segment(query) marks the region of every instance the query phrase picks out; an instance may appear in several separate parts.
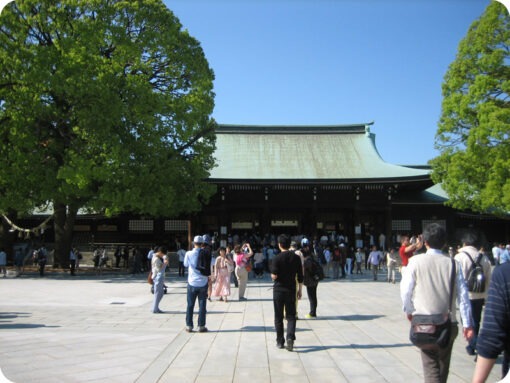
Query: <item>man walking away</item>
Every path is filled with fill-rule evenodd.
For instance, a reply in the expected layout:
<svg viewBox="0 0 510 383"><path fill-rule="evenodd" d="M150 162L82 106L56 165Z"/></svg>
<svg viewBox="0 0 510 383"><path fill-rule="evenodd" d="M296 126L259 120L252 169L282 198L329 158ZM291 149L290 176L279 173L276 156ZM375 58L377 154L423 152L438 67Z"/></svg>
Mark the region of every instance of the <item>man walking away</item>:
<svg viewBox="0 0 510 383"><path fill-rule="evenodd" d="M492 276L488 293L483 322L477 342L477 350L478 356L474 375L473 379L473 383L481 383L485 381L497 359L498 356L503 350L504 354L502 368L502 379L509 374L510 352L510 263L496 267Z"/></svg>
<svg viewBox="0 0 510 383"><path fill-rule="evenodd" d="M302 295L303 273L303 269L301 259L294 252L289 251L290 243L290 238L283 234L278 237L278 246L281 252L275 256L272 264L271 277L274 282L273 295L273 299L275 315L275 327L277 335L277 348L284 348L285 341L284 336L283 314L285 309L287 321L287 350L292 352L295 339L296 317L295 305L296 295L296 277L298 281L297 296L300 300Z"/></svg>
<svg viewBox="0 0 510 383"><path fill-rule="evenodd" d="M187 302L186 321L186 332L193 332L193 314L195 303L198 297L199 306L198 329L199 332L207 332L206 323L207 288L208 286L208 277L201 274L197 269L197 264L199 260L199 255L203 241L202 236L197 235L194 238L193 244L194 248L186 253L184 261L184 266L188 268Z"/></svg>
<svg viewBox="0 0 510 383"><path fill-rule="evenodd" d="M463 247L459 251L455 257L455 260L459 262L462 268L464 278L467 282L469 272L475 265L475 263L482 266L484 279L481 290L484 291L469 291L468 294L471 305L473 324L474 336L470 339L466 350L469 355L475 355L477 338L480 326L482 311L483 306L487 297L491 275L491 265L489 259L478 251L476 247L477 236L474 231L470 230L465 232L462 238Z"/></svg>
<svg viewBox="0 0 510 383"><path fill-rule="evenodd" d="M308 251L303 251L304 259L304 285L306 286L308 298L310 303L310 312L306 316L306 318L315 318L318 301L317 300L317 289L319 282L319 278L317 274L316 268L321 267L319 264L314 261L313 256L311 252L307 250Z"/></svg>
<svg viewBox="0 0 510 383"><path fill-rule="evenodd" d="M407 317L411 322L413 315L449 315L451 322L451 330L449 342L446 347L438 350L421 350L421 355L425 382L430 383L434 382L443 383L447 381L453 344L458 332L458 327L456 317L456 307L454 296L456 296L460 303L459 307L463 326L463 334L466 340L472 339L473 333L471 321L471 311L466 284L459 263L440 251L446 243L446 233L442 226L434 223L427 226L423 234L423 240L428 252L413 256L409 261L407 270L403 273L400 288L401 297ZM455 262L455 270L453 292L450 288L453 266L452 262Z"/></svg>

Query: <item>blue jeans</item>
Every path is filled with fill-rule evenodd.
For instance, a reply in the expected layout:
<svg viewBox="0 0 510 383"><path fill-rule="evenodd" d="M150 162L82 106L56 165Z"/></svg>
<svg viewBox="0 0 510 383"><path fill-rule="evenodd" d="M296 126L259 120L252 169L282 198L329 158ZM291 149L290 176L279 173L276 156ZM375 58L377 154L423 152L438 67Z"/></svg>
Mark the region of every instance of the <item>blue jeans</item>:
<svg viewBox="0 0 510 383"><path fill-rule="evenodd" d="M153 281L154 291L154 297L153 304L151 310L152 313L156 313L160 311L159 306L159 304L164 294L164 279L162 274L158 273L156 277Z"/></svg>
<svg viewBox="0 0 510 383"><path fill-rule="evenodd" d="M208 285L201 287L195 287L188 284L187 289L187 303L186 322L186 326L193 328L193 313L196 300L198 296L199 306L198 327L205 326L206 322L206 313L207 293Z"/></svg>

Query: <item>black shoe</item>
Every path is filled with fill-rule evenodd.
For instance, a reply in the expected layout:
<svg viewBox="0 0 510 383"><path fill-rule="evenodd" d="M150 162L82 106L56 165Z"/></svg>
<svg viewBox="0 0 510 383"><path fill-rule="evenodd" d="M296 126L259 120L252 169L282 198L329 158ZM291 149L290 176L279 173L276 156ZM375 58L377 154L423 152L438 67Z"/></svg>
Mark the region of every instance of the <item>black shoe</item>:
<svg viewBox="0 0 510 383"><path fill-rule="evenodd" d="M290 339L288 340L287 341L287 348L286 346L287 351L293 351L293 345L294 341Z"/></svg>
<svg viewBox="0 0 510 383"><path fill-rule="evenodd" d="M285 347L284 344L284 343L277 342L276 346L278 347L276 348L283 349Z"/></svg>
<svg viewBox="0 0 510 383"><path fill-rule="evenodd" d="M208 332L208 329L204 326L200 326L198 332L202 333L204 332Z"/></svg>

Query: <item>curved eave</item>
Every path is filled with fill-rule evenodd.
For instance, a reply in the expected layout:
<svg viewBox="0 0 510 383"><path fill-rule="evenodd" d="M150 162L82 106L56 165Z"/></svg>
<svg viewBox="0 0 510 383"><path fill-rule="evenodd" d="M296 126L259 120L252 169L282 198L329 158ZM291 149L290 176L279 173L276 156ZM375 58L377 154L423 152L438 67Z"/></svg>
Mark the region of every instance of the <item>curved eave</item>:
<svg viewBox="0 0 510 383"><path fill-rule="evenodd" d="M283 178L279 179L248 179L250 178L242 179L210 178L205 181L217 184L373 184L377 183L394 184L398 184L423 183L432 184L431 177L427 175L423 176L418 176L401 177L381 178L362 178L340 179L287 179Z"/></svg>

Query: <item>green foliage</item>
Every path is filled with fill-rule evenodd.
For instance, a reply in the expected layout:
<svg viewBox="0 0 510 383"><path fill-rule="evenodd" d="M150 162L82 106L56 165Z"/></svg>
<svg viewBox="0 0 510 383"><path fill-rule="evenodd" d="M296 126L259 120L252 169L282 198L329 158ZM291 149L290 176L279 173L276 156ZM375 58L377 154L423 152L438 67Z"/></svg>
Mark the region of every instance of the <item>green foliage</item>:
<svg viewBox="0 0 510 383"><path fill-rule="evenodd" d="M210 117L214 106L213 75L199 43L184 30L178 20L160 0L17 0L7 5L0 16L0 170L0 209L14 208L25 211L50 201L68 206L87 207L110 214L126 211L161 216L174 216L184 212L197 211L214 191L214 187L204 182L214 164L212 155L215 142L214 129L215 123Z"/></svg>
<svg viewBox="0 0 510 383"><path fill-rule="evenodd" d="M510 86L510 20L506 7L494 0L486 9L483 15L471 25L466 36L460 43L455 61L451 63L445 76L442 91L443 95L442 112L436 137L436 147L441 150L441 154L430 162L433 168L432 179L443 186L450 198L449 204L457 208L504 214L510 213Z"/></svg>

